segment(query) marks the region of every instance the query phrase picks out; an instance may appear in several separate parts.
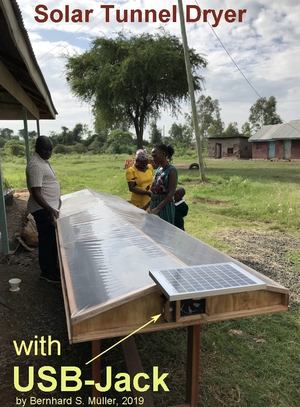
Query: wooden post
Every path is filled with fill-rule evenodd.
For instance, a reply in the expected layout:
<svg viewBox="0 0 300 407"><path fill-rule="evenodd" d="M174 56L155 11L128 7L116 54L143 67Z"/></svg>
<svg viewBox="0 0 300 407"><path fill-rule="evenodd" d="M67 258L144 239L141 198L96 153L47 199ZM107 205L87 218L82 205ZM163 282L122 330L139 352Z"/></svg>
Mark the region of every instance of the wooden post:
<svg viewBox="0 0 300 407"><path fill-rule="evenodd" d="M23 105L23 116L24 130L24 134L25 146L27 162L29 161L30 157L29 139L28 136L28 119L27 110Z"/></svg>
<svg viewBox="0 0 300 407"><path fill-rule="evenodd" d="M190 407L198 407L199 391L199 364L200 342L200 325L188 326L187 356L186 391L186 400Z"/></svg>
<svg viewBox="0 0 300 407"><path fill-rule="evenodd" d="M10 250L9 240L8 233L7 224L6 211L4 195L3 184L2 174L1 167L1 150L0 152L0 223L1 237L2 253L5 254L9 254ZM0 249L0 254L1 252L1 247Z"/></svg>
<svg viewBox="0 0 300 407"><path fill-rule="evenodd" d="M99 357L92 362L92 377L95 383L100 383L101 375L101 370L100 357ZM92 359L101 353L100 348L100 340L94 340L96 341L92 341ZM100 396L100 392L93 385L92 396L95 397Z"/></svg>
<svg viewBox="0 0 300 407"><path fill-rule="evenodd" d="M123 350L128 372L131 378L137 374L143 372L143 368L136 345L134 337L130 337L125 340L122 344ZM152 396L150 390L143 392L139 392L132 386L132 392L135 397L143 397L144 399L143 407L154 407ZM140 383L141 387L147 383L145 379L141 378Z"/></svg>

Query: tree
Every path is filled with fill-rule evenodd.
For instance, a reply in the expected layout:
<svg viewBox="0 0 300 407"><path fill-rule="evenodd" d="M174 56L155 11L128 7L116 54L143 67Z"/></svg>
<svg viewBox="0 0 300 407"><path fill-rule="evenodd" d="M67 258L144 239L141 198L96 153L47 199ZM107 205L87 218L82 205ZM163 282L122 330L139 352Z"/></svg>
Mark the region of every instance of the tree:
<svg viewBox="0 0 300 407"><path fill-rule="evenodd" d="M101 37L94 40L92 48L81 55L69 57L66 66L67 76L72 92L80 99L92 104L97 123L109 128L115 124L120 123L134 126L137 139L137 147L142 149L144 128L151 119L158 119L161 109L169 108L172 115L180 111L180 102L188 97L188 85L182 44L178 38L161 31L157 34L153 35L146 33L126 37L123 31L114 39ZM189 52L195 89L200 91L203 78L198 73L200 67L205 67L207 63L205 59L190 48Z"/></svg>
<svg viewBox="0 0 300 407"><path fill-rule="evenodd" d="M239 134L238 126L237 122L230 122L228 125L228 126L224 132L224 136L228 137L232 137L239 136L240 132Z"/></svg>
<svg viewBox="0 0 300 407"><path fill-rule="evenodd" d="M264 125L272 125L282 123L280 116L276 112L276 108L277 102L275 97L271 96L267 101L266 97L260 98L254 103L250 109L249 122L252 124L256 131L260 129Z"/></svg>
<svg viewBox="0 0 300 407"><path fill-rule="evenodd" d="M202 139L206 139L208 137L217 137L221 136L224 130L224 124L221 119L219 103L217 99L213 100L210 96L206 96L202 94L196 103L197 107L198 120L199 124L199 129ZM191 125L192 122L191 117L187 115L186 118Z"/></svg>
<svg viewBox="0 0 300 407"><path fill-rule="evenodd" d="M102 146L100 142L96 139L94 141L90 143L88 147L88 151L92 152L94 154L100 154Z"/></svg>
<svg viewBox="0 0 300 407"><path fill-rule="evenodd" d="M189 147L193 138L193 133L191 127L186 124L182 125L182 124L173 123L170 130L169 129L169 134L173 143L176 145L180 145L185 147Z"/></svg>
<svg viewBox="0 0 300 407"><path fill-rule="evenodd" d="M223 135L224 127L224 122L222 122L221 118L217 118L219 119L213 119L212 122L207 131L207 136L210 138L215 137L219 137Z"/></svg>
<svg viewBox="0 0 300 407"><path fill-rule="evenodd" d="M92 134L94 135L90 135L84 140L83 141L84 146L88 148L89 150L90 145L95 142L97 142L99 147L99 150L105 144L107 137L107 135L99 134Z"/></svg>
<svg viewBox="0 0 300 407"><path fill-rule="evenodd" d="M249 122L245 122L242 126L242 132L245 136L250 137L251 137L253 128L252 127Z"/></svg>
<svg viewBox="0 0 300 407"><path fill-rule="evenodd" d="M114 129L110 134L107 139L106 143L105 150L108 154L118 154L125 153L132 154L133 152L133 138L131 133L129 132L124 132L123 130L119 129Z"/></svg>
<svg viewBox="0 0 300 407"><path fill-rule="evenodd" d="M150 124L150 140L152 145L155 145L162 142L162 133L160 129L159 130L155 121L152 121Z"/></svg>
<svg viewBox="0 0 300 407"><path fill-rule="evenodd" d="M4 138L5 139L12 139L13 137L14 131L8 128L0 128L0 136Z"/></svg>
<svg viewBox="0 0 300 407"><path fill-rule="evenodd" d="M50 132L50 137L53 142L54 146L58 144L65 145L69 145L69 146L78 144L83 142L83 137L85 136L89 136L90 134L87 124L77 123L72 130L64 126L61 127L62 133Z"/></svg>
<svg viewBox="0 0 300 407"><path fill-rule="evenodd" d="M72 131L70 131L67 127L63 126L61 127L62 131L58 136L58 142L59 144L68 145L72 145L73 143L73 136Z"/></svg>
<svg viewBox="0 0 300 407"><path fill-rule="evenodd" d="M80 123L76 124L72 131L72 142L76 144L82 142L82 140L83 136L88 135L89 135L88 126Z"/></svg>
<svg viewBox="0 0 300 407"><path fill-rule="evenodd" d="M3 138L5 137L0 136L0 149L1 147L2 149L7 141L7 139Z"/></svg>
<svg viewBox="0 0 300 407"><path fill-rule="evenodd" d="M36 138L38 134L36 131L29 131L28 134L28 138ZM24 134L25 136L25 129L20 129L18 132L19 137L24 139L25 138Z"/></svg>

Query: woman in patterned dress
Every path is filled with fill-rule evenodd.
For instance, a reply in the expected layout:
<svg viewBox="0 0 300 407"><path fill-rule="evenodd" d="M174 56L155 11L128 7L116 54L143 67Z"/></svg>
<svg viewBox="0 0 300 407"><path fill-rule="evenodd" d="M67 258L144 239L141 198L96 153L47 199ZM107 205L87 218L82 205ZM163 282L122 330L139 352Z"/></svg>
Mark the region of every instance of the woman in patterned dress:
<svg viewBox="0 0 300 407"><path fill-rule="evenodd" d="M170 146L164 144L160 144L152 149L152 158L157 167L158 167L154 175L151 189L150 214L155 214L169 223L174 224L175 211L174 198L174 194L177 186L178 176L177 170L170 162L174 153L174 149Z"/></svg>

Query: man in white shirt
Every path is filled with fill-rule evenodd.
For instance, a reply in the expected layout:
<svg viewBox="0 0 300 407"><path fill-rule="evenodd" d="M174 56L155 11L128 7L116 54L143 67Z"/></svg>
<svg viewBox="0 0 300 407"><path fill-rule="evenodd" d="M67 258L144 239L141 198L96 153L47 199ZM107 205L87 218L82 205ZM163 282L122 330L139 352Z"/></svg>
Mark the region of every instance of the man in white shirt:
<svg viewBox="0 0 300 407"><path fill-rule="evenodd" d="M26 168L26 172L27 186L30 193L28 204L28 212L32 213L36 222L39 238L39 262L41 270L41 278L49 282L60 283L55 228L55 224L56 220L59 216L59 209L61 204L60 195L60 186L53 170L48 161L52 154L53 145L51 140L45 136L41 136L37 138L34 154L29 161Z"/></svg>

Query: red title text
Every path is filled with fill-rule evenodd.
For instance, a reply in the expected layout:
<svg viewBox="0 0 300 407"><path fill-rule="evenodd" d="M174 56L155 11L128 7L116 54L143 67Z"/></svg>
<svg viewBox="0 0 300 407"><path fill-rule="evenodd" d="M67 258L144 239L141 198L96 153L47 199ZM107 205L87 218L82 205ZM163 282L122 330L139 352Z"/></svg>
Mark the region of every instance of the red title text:
<svg viewBox="0 0 300 407"><path fill-rule="evenodd" d="M177 22L177 6L173 5L171 9L163 9L159 10L153 9L123 9L125 10L116 9L114 5L100 5L100 9L103 11L105 23L111 23L115 22L120 23L162 23ZM49 22L56 23L89 23L93 17L94 9L73 9L70 5L66 5L61 9L49 9L45 4L40 4L35 7L35 14L34 19L39 23L45 23ZM237 22L241 23L247 11L246 9L237 9L239 10L229 9L225 10L203 9L195 5L186 5L185 12L185 19L187 23L195 23L200 21L211 23L212 27L217 27L221 22L232 23Z"/></svg>

